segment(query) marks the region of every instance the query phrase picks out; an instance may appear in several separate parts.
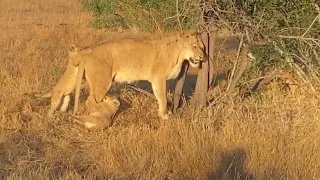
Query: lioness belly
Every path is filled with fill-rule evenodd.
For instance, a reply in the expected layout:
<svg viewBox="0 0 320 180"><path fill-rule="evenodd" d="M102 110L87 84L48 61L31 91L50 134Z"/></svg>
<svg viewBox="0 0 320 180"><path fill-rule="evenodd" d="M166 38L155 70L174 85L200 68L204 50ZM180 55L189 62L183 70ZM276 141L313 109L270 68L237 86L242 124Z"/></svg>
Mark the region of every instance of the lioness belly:
<svg viewBox="0 0 320 180"><path fill-rule="evenodd" d="M114 81L120 83L131 83L135 81L144 80L149 80L145 77L150 77L145 75L147 74L143 73L137 73L139 74L135 73L125 72L120 72L116 74L114 78Z"/></svg>

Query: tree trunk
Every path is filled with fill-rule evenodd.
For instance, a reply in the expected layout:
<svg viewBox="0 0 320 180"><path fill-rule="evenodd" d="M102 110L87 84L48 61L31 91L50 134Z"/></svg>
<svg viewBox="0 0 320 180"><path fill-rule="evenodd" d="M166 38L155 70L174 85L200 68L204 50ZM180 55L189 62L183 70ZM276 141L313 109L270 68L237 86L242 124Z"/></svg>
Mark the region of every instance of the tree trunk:
<svg viewBox="0 0 320 180"><path fill-rule="evenodd" d="M182 69L178 78L177 79L174 92L173 101L173 105L172 112L175 113L176 113L177 109L179 106L181 98L181 96L183 93L183 88L185 80L189 65L188 63L184 63L182 67Z"/></svg>
<svg viewBox="0 0 320 180"><path fill-rule="evenodd" d="M192 104L193 109L197 109L206 106L207 98L207 94L209 82L209 62L208 60L205 62L203 62L201 67L198 73L197 81L196 84L195 91L193 99ZM205 47L205 56L207 56L209 52L209 37L207 32L203 32L202 37ZM208 57L203 57L206 58Z"/></svg>

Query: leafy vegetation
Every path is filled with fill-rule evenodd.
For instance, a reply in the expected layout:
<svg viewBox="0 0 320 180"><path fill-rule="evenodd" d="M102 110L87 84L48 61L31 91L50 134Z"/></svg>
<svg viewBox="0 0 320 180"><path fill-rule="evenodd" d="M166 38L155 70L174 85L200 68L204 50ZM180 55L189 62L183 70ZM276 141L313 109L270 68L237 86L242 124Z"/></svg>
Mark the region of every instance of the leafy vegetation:
<svg viewBox="0 0 320 180"><path fill-rule="evenodd" d="M307 0L303 1L295 0L291 1L279 0L248 0L244 1L236 0L226 0L224 1L208 1L205 7L207 19L211 24L218 25L225 25L234 30L241 33L246 34L247 39L253 42L263 41L265 45L252 45L253 52L256 57L255 68L262 69L268 67L281 67L289 61L285 59L283 55L290 57L290 62L298 63L298 67L302 68L300 64L310 64L309 71L320 70L315 64L320 64L317 54L320 54L320 43L318 39L320 38L320 20L315 19L320 12L313 0ZM201 23L198 14L199 10L199 1L191 0L178 1L179 22L177 18L176 1L168 0L111 0L107 1L103 0L82 0L82 4L92 12L94 16L92 26L100 28L106 27L111 28L119 27L128 28L138 28L144 31L165 31L178 30L180 20L182 29L194 28ZM317 56L311 59L306 57Z"/></svg>
<svg viewBox="0 0 320 180"><path fill-rule="evenodd" d="M107 0L109 1L101 0L82 0L82 4L93 13L94 19L92 23L93 27L102 28L106 27L111 28L120 27L129 28L136 27L146 31L164 30L177 30L179 27L179 23L177 18L177 14L176 1L168 0ZM179 15L179 20L183 28L188 28L195 25L197 21L195 17L195 13L186 8L191 5L189 1L182 1L179 3L178 1L178 11L183 15ZM185 15L187 12L188 16Z"/></svg>

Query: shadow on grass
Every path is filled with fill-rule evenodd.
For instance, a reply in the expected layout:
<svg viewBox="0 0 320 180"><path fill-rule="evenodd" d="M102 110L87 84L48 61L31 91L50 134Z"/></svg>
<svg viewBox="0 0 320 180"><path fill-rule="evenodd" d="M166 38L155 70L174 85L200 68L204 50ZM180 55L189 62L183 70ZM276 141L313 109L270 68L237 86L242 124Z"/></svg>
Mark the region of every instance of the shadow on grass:
<svg viewBox="0 0 320 180"><path fill-rule="evenodd" d="M274 180L287 179L287 175L285 173L275 169L266 169L263 174L261 174L259 178L253 176L245 167L246 156L247 156L245 151L243 149L239 148L235 148L235 149L222 153L222 154L218 162L219 163L216 169L212 172L207 175L207 179L212 180L243 180L266 179L270 179Z"/></svg>
<svg viewBox="0 0 320 180"><path fill-rule="evenodd" d="M56 151L57 158L51 159L46 156L50 156L50 151L53 149L59 149L61 145L59 141L55 142L51 140L55 137L51 137L49 141L44 135L44 134L32 132L27 130L20 130L13 134L4 141L0 143L0 180L9 178L8 177L20 179L63 179L66 175L75 174L77 178L75 179L134 179L129 176L127 177L123 177L115 173L106 171L102 171L95 166L94 159L86 156L81 151L81 142L72 142L68 145L74 149L62 152Z"/></svg>
<svg viewBox="0 0 320 180"><path fill-rule="evenodd" d="M245 170L244 164L246 157L246 153L243 149L237 148L230 151L228 151L222 154L218 163L219 163L215 171L214 171L208 175L208 179L213 180L223 179L224 180L252 180L255 178Z"/></svg>

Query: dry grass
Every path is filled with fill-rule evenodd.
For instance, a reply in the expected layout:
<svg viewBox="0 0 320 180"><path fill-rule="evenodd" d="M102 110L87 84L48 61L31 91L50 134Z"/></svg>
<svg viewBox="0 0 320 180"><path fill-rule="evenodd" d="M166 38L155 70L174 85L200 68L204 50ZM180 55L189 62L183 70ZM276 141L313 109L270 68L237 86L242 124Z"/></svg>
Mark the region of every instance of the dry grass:
<svg viewBox="0 0 320 180"><path fill-rule="evenodd" d="M104 132L88 132L69 122L65 114L58 115L56 119L50 121L44 117L48 106L48 100L36 100L24 95L24 92L40 91L45 92L53 86L64 70L66 62L66 49L70 43L76 43L82 46L88 46L117 37L130 35L130 33L120 34L87 28L90 15L80 9L80 3L75 0L41 0L20 1L16 0L1 0L0 5L0 59L1 63L0 80L0 179L160 179L320 179L320 153L319 108L320 100L300 89L285 93L277 83L271 83L266 89L256 96L242 100L237 99L228 105L219 104L202 112L192 112L188 107L184 107L183 114L178 114L168 121L162 121L157 118L157 102L148 96L126 88L121 94L121 99L130 104L131 108L122 111L115 117L116 123ZM218 91L217 87L210 92L213 94Z"/></svg>

